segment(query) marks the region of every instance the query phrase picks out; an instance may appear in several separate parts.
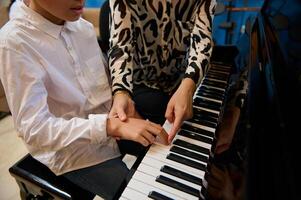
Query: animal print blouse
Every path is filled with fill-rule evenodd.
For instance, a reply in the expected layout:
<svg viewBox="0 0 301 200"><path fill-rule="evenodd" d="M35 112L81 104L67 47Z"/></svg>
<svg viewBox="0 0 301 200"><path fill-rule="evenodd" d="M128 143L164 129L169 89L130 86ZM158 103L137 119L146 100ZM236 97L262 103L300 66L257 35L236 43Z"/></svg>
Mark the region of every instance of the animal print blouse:
<svg viewBox="0 0 301 200"><path fill-rule="evenodd" d="M212 48L212 39L211 35L212 27L212 21L214 10L216 4L215 0L110 0L111 18L111 22L109 60L112 81L113 93L119 90L126 90L131 93L133 84L144 84L152 88L160 89L166 92L172 91L180 82L185 76L192 79L198 85L207 69Z"/></svg>

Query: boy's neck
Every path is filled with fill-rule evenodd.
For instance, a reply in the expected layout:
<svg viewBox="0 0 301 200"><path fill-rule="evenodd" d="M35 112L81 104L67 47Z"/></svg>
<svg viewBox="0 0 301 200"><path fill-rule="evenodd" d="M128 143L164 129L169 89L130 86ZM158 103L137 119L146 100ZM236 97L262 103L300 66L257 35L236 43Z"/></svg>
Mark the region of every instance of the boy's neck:
<svg viewBox="0 0 301 200"><path fill-rule="evenodd" d="M46 10L41 7L38 3L35 2L37 1L30 1L29 5L27 6L30 8L41 15L45 18L52 22L53 23L58 25L62 25L66 22L65 21L56 17L50 13Z"/></svg>

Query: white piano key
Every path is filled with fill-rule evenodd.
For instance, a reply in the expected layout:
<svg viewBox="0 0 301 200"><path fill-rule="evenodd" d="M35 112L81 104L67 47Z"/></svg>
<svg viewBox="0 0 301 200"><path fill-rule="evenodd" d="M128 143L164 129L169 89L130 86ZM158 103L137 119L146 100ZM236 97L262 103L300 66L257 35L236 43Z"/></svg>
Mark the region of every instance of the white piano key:
<svg viewBox="0 0 301 200"><path fill-rule="evenodd" d="M173 124L171 123L167 120L166 120L162 127L163 127L166 132L169 133L171 131Z"/></svg>
<svg viewBox="0 0 301 200"><path fill-rule="evenodd" d="M143 173L147 174L151 176L156 177L160 175L162 175L169 178L174 180L178 182L186 185L196 189L199 190L201 190L202 187L201 186L190 182L180 178L174 176L160 171L159 169L151 167L151 166L146 165L142 163L141 163L138 168L137 170Z"/></svg>
<svg viewBox="0 0 301 200"><path fill-rule="evenodd" d="M198 197L196 197L185 192L183 192L179 190L163 184L155 181L156 177L150 176L144 173L142 173L138 171L135 171L137 172L133 175L132 179L138 180L145 183L157 188L159 188L164 191L167 191L178 196L182 198L191 200L195 199L198 200Z"/></svg>
<svg viewBox="0 0 301 200"><path fill-rule="evenodd" d="M127 187L123 192L121 198L118 199L120 200L122 197L127 199L130 200L139 200L150 199L146 194L142 193L131 188Z"/></svg>
<svg viewBox="0 0 301 200"><path fill-rule="evenodd" d="M120 197L119 200L131 200L125 197Z"/></svg>
<svg viewBox="0 0 301 200"><path fill-rule="evenodd" d="M148 152L142 161L144 163L150 166L160 169L162 166L167 165L168 165L181 171L188 173L197 177L203 178L205 174L205 172L201 170L185 165L181 163L176 162L172 160L170 160L163 156L163 155L153 151L149 151L151 152Z"/></svg>
<svg viewBox="0 0 301 200"><path fill-rule="evenodd" d="M155 191L170 198L177 200L183 200L186 199L179 196L176 195L178 194L172 194L171 192L167 192L163 190L162 189L149 184L142 181L137 180L132 178L127 187L131 189L135 190L142 193L148 196L151 191Z"/></svg>

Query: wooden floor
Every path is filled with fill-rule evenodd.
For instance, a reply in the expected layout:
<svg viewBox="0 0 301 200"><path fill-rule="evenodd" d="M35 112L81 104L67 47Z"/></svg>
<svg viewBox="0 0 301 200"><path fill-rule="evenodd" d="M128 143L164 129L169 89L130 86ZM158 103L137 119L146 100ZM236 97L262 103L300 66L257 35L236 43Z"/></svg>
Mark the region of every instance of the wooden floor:
<svg viewBox="0 0 301 200"><path fill-rule="evenodd" d="M0 120L0 200L20 200L19 193L19 189L16 183L14 178L10 175L8 171L9 167L13 165L17 161L28 153L21 139L17 137L17 133L14 129L12 119L10 115Z"/></svg>

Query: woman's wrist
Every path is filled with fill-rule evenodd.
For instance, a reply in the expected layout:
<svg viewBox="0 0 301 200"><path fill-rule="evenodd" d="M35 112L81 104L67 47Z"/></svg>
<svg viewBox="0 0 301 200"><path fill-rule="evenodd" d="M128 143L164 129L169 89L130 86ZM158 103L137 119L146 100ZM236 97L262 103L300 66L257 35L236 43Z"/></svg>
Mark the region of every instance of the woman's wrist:
<svg viewBox="0 0 301 200"><path fill-rule="evenodd" d="M194 81L190 78L184 78L181 83L181 86L182 84L184 88L192 94L190 95L193 95L196 89L196 85Z"/></svg>
<svg viewBox="0 0 301 200"><path fill-rule="evenodd" d="M118 91L114 92L113 96L113 100L117 95L124 95L130 98L131 98L131 95L129 94L130 93L125 90L116 90Z"/></svg>

